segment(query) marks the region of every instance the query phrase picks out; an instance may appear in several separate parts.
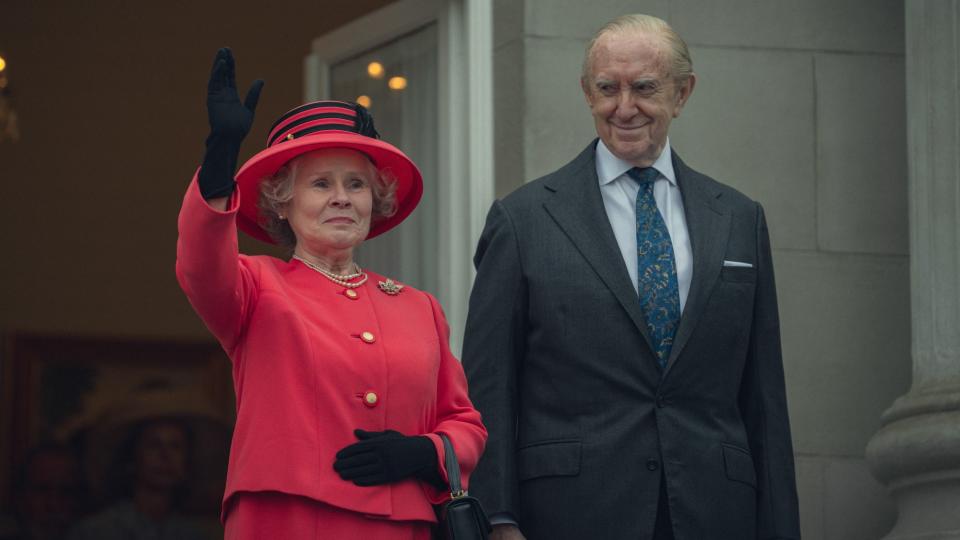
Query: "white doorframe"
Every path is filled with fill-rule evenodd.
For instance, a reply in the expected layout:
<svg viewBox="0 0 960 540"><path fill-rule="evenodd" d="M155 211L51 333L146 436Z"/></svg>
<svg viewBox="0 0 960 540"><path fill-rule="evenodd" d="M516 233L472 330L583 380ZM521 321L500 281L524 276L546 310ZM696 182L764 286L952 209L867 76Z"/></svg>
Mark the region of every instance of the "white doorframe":
<svg viewBox="0 0 960 540"><path fill-rule="evenodd" d="M429 291L437 296L446 311L451 333L451 348L459 355L466 318L468 298L473 276L472 255L483 226L486 213L494 197L492 26L492 0L400 0L313 40L310 54L304 59L304 94L307 101L328 97L330 90L330 69L332 65L434 22L438 29L438 109L440 121L437 200L440 204L439 244L435 259L420 263L437 265L440 290Z"/></svg>

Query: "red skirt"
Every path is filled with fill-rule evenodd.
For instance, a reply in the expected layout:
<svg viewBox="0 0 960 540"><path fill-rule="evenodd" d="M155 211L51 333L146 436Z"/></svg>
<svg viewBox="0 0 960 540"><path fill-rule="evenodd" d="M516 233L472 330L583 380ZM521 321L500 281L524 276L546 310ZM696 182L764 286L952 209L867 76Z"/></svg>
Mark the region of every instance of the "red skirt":
<svg viewBox="0 0 960 540"><path fill-rule="evenodd" d="M331 506L309 498L277 492L237 492L231 498L225 520L225 540L254 540L267 539L312 540L332 539L345 540L429 540L431 536L431 524L423 521L395 521L371 518L359 513Z"/></svg>

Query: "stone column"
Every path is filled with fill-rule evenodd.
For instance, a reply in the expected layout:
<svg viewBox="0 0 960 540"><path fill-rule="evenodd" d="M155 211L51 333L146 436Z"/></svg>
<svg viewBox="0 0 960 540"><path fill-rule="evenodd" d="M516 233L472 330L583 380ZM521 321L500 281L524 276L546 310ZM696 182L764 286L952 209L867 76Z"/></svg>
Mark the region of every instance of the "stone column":
<svg viewBox="0 0 960 540"><path fill-rule="evenodd" d="M960 540L960 86L960 0L907 0L905 4L907 117L913 380L910 391L896 401L882 416L882 427L867 445L867 459L876 477L888 486L900 509L897 522L885 540Z"/></svg>

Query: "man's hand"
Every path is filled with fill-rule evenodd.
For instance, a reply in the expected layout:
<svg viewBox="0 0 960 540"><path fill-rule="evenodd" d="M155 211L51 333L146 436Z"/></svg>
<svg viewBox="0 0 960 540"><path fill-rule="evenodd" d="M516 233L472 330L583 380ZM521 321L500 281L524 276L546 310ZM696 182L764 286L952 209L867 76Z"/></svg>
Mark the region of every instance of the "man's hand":
<svg viewBox="0 0 960 540"><path fill-rule="evenodd" d="M491 540L526 540L524 535L522 534L517 526L510 524L503 524L499 525L494 525L493 530L489 538Z"/></svg>

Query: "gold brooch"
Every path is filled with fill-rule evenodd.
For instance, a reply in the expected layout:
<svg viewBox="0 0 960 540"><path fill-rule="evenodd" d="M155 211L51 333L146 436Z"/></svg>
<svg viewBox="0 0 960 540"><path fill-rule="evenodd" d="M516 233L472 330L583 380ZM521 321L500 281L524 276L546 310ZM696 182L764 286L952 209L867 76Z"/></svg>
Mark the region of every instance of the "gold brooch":
<svg viewBox="0 0 960 540"><path fill-rule="evenodd" d="M404 286L395 282L391 279L387 278L385 282L382 281L378 282L379 289L385 293L389 295L394 296L400 293L404 287Z"/></svg>

